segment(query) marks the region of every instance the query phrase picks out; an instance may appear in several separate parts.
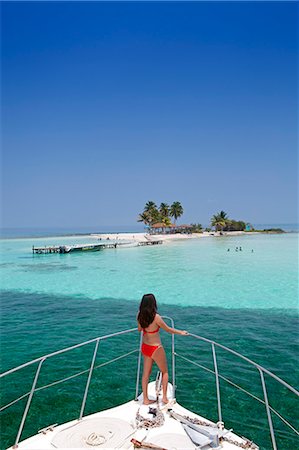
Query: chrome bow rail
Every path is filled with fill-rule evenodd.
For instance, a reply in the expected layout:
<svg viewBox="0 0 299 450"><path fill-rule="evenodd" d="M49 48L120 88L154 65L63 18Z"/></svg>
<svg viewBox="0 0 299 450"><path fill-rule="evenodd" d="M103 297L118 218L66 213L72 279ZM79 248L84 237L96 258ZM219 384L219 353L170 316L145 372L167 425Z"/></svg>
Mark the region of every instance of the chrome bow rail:
<svg viewBox="0 0 299 450"><path fill-rule="evenodd" d="M24 398L28 397L22 418L15 441L13 448L17 448L19 443L26 419L34 393L52 386L56 384L62 383L78 376L88 373L80 411L78 419L81 420L83 416L91 379L94 369L107 365L138 352L138 357L136 383L135 399L137 399L140 384L141 350L142 334L140 337L140 347L108 361L96 366L95 365L96 358L100 342L113 337L136 332L138 328L134 328L123 331L102 336L46 355L21 365L6 372L0 375L0 379L24 368L37 363L37 367L32 385L31 390L20 397L1 407L0 412L5 410ZM172 383L175 395L176 384L175 383L175 366L177 357L206 371L215 375L218 412L218 420L222 422L222 414L220 384L220 379L245 393L257 401L265 405L268 421L273 450L277 450L275 435L272 419L272 413L276 416L299 437L299 431L284 418L281 414L271 407L269 403L264 374L271 377L298 397L299 392L280 378L263 367L237 352L209 339L190 333L191 337L211 345L213 360L214 370L204 366L176 352L175 347L174 335L171 336L172 348L171 354L172 358ZM96 343L89 369L77 373L68 377L40 387L36 387L38 379L43 363L52 357L92 343ZM258 371L260 375L264 399L259 398L233 382L219 373L216 352L217 347L245 361L254 367ZM173 328L175 323L172 318L165 316L163 318L170 321Z"/></svg>

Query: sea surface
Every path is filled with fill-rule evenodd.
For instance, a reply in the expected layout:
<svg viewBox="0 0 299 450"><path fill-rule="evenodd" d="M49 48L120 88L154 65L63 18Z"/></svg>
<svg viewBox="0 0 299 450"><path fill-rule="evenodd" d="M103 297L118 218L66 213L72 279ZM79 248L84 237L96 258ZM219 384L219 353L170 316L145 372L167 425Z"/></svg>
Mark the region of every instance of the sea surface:
<svg viewBox="0 0 299 450"><path fill-rule="evenodd" d="M1 239L1 372L48 353L100 336L134 327L139 301L144 293L152 292L156 295L160 314L172 317L177 327L216 341L243 354L298 388L298 233L276 234L253 234L231 237L212 237L173 242L157 246L108 249L92 253L32 255L32 246L55 245L98 242L93 238L82 236ZM86 378L87 373L35 393L22 436L26 438L47 425L74 419L79 415ZM222 414L226 427L255 441L263 449L271 449L265 406L221 380ZM85 412L87 414L119 404L134 398L137 362L135 354L118 362L96 369L92 381ZM217 422L215 375L177 357L176 368L177 400L188 408ZM73 351L67 358L55 357L42 368L38 384L38 388L89 368L94 344ZM218 348L217 353L220 374L262 399L262 391L258 371L248 364ZM266 382L271 406L298 428L295 396L266 375ZM209 369L213 369L211 346L190 337L177 336L176 341L177 353ZM2 404L6 404L30 390L36 365L6 378L2 384ZM25 407L25 398L2 412L1 449L12 445ZM100 344L96 365L123 354L138 347L138 332L126 337L118 337ZM299 448L295 435L277 417L273 417L278 446L282 450ZM170 348L170 336L162 331L162 339L168 352Z"/></svg>

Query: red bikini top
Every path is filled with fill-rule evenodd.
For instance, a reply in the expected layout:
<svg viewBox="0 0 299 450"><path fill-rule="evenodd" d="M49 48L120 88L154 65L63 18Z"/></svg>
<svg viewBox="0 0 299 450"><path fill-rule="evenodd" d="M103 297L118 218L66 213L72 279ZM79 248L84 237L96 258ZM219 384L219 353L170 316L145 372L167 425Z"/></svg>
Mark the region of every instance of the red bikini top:
<svg viewBox="0 0 299 450"><path fill-rule="evenodd" d="M143 334L147 334L146 333L150 334L157 333L158 332L160 327L158 325L158 328L156 330L152 331L145 331L147 330L143 329Z"/></svg>

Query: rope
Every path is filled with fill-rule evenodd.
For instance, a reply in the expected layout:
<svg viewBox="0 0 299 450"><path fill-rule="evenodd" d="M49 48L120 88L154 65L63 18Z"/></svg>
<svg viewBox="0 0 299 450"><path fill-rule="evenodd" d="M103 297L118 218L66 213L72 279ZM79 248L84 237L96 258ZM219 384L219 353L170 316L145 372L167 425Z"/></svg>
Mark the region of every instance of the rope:
<svg viewBox="0 0 299 450"><path fill-rule="evenodd" d="M90 434L85 441L86 443L87 444L93 446L98 446L103 444L107 442L107 439L102 435L98 434L94 432Z"/></svg>
<svg viewBox="0 0 299 450"><path fill-rule="evenodd" d="M159 408L158 406L157 408L153 408L153 417L152 419L145 417L143 417L140 413L140 407L138 410L136 414L136 422L137 428L155 428L163 426L165 419L163 414Z"/></svg>

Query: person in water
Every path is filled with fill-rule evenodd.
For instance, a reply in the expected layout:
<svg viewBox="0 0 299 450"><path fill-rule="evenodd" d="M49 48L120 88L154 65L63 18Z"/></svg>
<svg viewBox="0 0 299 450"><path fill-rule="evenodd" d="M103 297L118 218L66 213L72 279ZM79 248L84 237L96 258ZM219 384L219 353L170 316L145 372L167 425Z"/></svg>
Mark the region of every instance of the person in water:
<svg viewBox="0 0 299 450"><path fill-rule="evenodd" d="M157 312L157 303L154 294L145 294L142 298L137 316L138 330L143 332L143 338L141 350L144 358L142 382L143 399L143 403L147 405L156 401L148 399L148 384L150 375L152 370L153 362L155 362L162 373L162 377L163 403L168 403L167 393L168 379L168 370L166 356L164 349L161 343L159 329L161 328L171 334L188 335L188 331L179 330L168 326Z"/></svg>

